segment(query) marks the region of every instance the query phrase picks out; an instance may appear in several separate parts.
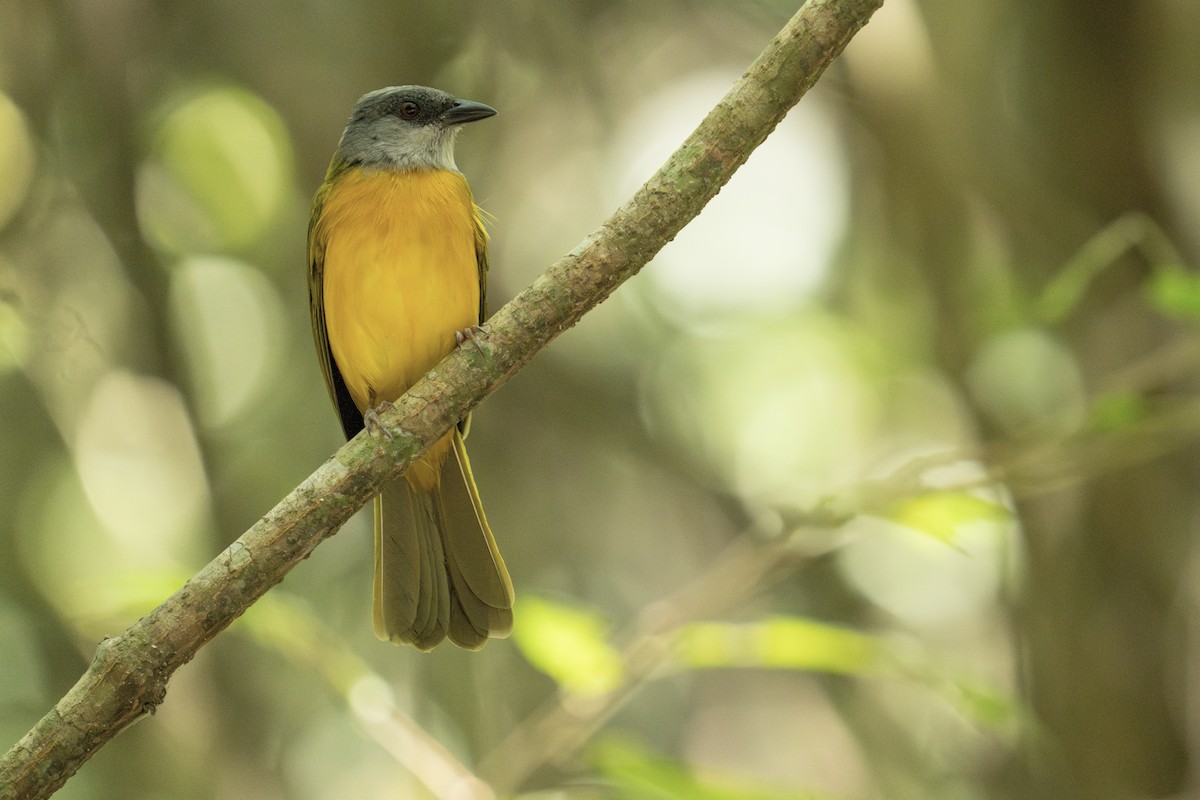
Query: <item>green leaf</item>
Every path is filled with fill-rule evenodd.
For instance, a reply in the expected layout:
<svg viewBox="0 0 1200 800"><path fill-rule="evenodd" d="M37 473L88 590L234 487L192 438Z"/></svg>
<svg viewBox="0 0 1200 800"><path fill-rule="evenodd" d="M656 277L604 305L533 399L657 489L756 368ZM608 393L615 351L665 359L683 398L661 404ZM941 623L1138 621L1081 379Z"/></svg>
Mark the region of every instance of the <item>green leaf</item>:
<svg viewBox="0 0 1200 800"><path fill-rule="evenodd" d="M559 604L544 598L523 596L519 603L520 624L514 630L512 639L530 664L552 678L566 691L587 696L599 696L615 688L622 679L624 670L619 653L607 642L608 625L600 615L594 612Z"/></svg>
<svg viewBox="0 0 1200 800"><path fill-rule="evenodd" d="M1200 276L1176 266L1159 268L1153 275L1147 287L1149 300L1155 309L1167 317L1185 320L1200 320Z"/></svg>
<svg viewBox="0 0 1200 800"><path fill-rule="evenodd" d="M702 622L687 625L675 635L675 655L677 662L690 668L761 668L803 670L842 674L860 674L877 665L880 654L880 643L872 637L855 631L801 618L776 616L758 622L745 624Z"/></svg>
<svg viewBox="0 0 1200 800"><path fill-rule="evenodd" d="M1138 394L1130 392L1104 394L1097 398L1089 411L1090 427L1097 432L1112 432L1121 430L1141 421L1146 417L1148 410L1145 398Z"/></svg>
<svg viewBox="0 0 1200 800"><path fill-rule="evenodd" d="M905 499L892 508L888 516L894 522L927 534L952 546L957 546L961 525L979 521L1006 521L1011 519L1011 512L1003 505L965 491L934 491Z"/></svg>
<svg viewBox="0 0 1200 800"><path fill-rule="evenodd" d="M996 688L973 682L960 681L953 684L955 705L973 720L989 728L996 729L1006 725L1021 717L1021 708L1011 695L1007 694Z"/></svg>

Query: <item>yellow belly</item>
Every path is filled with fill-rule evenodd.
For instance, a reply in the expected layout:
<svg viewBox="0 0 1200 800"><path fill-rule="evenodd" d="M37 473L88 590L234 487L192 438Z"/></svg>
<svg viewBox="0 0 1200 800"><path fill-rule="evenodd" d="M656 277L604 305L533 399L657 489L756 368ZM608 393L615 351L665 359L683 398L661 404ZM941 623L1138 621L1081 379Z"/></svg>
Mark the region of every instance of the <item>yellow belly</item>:
<svg viewBox="0 0 1200 800"><path fill-rule="evenodd" d="M333 357L350 393L361 411L384 400L395 400L453 349L455 331L478 323L480 282L475 249L474 207L467 184L460 174L442 170L397 172L352 170L339 177L323 208L321 223L326 231L323 297L328 338ZM443 440L406 475L414 488L426 492L437 486L437 472L446 455L449 440Z"/></svg>

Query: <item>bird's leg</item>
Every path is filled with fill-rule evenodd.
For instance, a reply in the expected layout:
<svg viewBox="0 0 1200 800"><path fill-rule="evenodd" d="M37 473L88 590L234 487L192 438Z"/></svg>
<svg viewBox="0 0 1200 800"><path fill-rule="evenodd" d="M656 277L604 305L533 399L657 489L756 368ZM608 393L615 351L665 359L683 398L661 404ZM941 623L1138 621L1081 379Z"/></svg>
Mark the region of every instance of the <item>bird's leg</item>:
<svg viewBox="0 0 1200 800"><path fill-rule="evenodd" d="M377 397L373 389L369 389L368 395L369 405L363 416L364 426L370 435L383 438L391 442L393 437L383 424L379 416L393 407L393 403L386 400L377 401Z"/></svg>
<svg viewBox="0 0 1200 800"><path fill-rule="evenodd" d="M461 346L466 342L471 342L480 354L484 352L481 340L486 338L490 332L485 323L481 325L473 325L463 329L455 331L455 338L457 346Z"/></svg>

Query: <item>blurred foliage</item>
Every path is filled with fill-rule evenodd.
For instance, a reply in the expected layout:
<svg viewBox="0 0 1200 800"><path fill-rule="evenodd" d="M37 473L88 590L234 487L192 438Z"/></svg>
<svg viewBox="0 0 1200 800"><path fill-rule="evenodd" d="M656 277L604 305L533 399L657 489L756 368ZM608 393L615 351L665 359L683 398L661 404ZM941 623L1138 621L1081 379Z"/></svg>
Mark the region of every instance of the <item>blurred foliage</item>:
<svg viewBox="0 0 1200 800"><path fill-rule="evenodd" d="M890 1L708 209L640 275L545 352L477 412L470 442L479 485L519 593L515 635L474 654L443 648L426 655L376 642L370 632L370 525L358 517L174 678L164 706L103 750L59 793L62 798L628 797L633 798L1114 798L1191 796L1197 759L1197 560L1200 315L1200 5L1188 0ZM458 161L494 222L490 297L501 304L600 223L683 138L795 8L778 2L316 3L0 1L0 601L0 739L14 743L82 673L97 640L131 623L246 528L340 444L311 347L303 247L309 202L356 96L385 84L425 83L491 104L502 112L461 137Z"/></svg>
<svg viewBox="0 0 1200 800"><path fill-rule="evenodd" d="M988 521L1008 522L1012 515L1002 504L962 491L945 491L915 495L905 499L892 510L891 517L900 524L926 533L949 544L954 544L962 527L973 522Z"/></svg>
<svg viewBox="0 0 1200 800"><path fill-rule="evenodd" d="M553 678L563 691L580 693L586 695L603 694L612 690L621 678L622 668L619 655L605 640L605 624L596 614L565 607L537 597L524 597L520 603L523 622L520 630L513 633L514 643L531 665Z"/></svg>
<svg viewBox="0 0 1200 800"><path fill-rule="evenodd" d="M744 782L732 781L715 776L700 778L671 760L653 757L633 744L609 739L593 749L592 757L600 773L609 780L619 796L633 800L816 800L827 796L808 792L798 793L746 786Z"/></svg>
<svg viewBox="0 0 1200 800"><path fill-rule="evenodd" d="M752 623L739 625L713 622L694 623L680 630L677 636L675 657L679 664L693 668L763 668L809 670L834 673L858 674L868 671L877 659L877 646L869 636L804 619L780 617L769 617Z"/></svg>

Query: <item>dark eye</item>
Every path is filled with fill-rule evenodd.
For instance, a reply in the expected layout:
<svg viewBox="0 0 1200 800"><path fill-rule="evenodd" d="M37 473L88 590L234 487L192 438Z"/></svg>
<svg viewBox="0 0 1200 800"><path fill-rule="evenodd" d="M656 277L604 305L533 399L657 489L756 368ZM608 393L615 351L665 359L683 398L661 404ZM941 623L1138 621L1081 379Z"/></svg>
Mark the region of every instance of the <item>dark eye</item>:
<svg viewBox="0 0 1200 800"><path fill-rule="evenodd" d="M410 101L403 101L399 106L399 115L405 119L414 119L420 112L420 108L417 103Z"/></svg>

